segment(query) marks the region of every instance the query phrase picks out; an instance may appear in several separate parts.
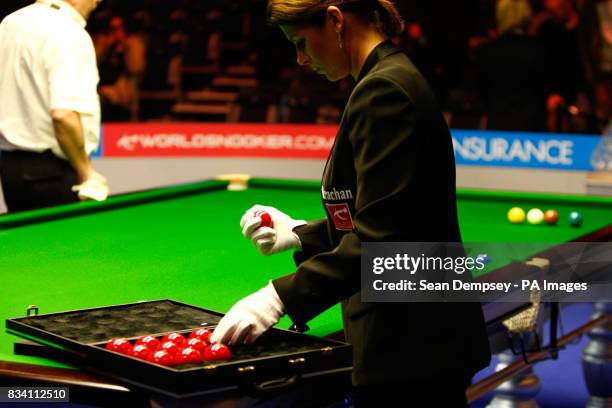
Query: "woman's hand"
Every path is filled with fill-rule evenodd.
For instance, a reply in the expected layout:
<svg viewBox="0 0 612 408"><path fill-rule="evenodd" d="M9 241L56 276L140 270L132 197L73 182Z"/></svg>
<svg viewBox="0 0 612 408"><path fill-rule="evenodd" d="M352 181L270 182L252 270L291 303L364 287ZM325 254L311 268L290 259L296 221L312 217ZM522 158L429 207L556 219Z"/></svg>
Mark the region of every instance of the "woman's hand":
<svg viewBox="0 0 612 408"><path fill-rule="evenodd" d="M289 249L301 249L301 243L297 234L292 231L298 226L306 224L304 220L295 220L286 214L273 207L256 205L245 212L240 222L243 234L246 238L252 241L261 254L268 255L274 254ZM272 226L262 226L262 212L267 213L271 219Z"/></svg>

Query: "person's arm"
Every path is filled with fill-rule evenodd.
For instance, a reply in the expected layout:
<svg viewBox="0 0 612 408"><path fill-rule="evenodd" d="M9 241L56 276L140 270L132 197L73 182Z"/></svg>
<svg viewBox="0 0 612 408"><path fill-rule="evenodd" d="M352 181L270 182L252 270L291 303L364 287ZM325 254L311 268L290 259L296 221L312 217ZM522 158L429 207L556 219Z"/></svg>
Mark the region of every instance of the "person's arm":
<svg viewBox="0 0 612 408"><path fill-rule="evenodd" d="M92 168L88 155L91 151L85 146L86 135L81 120L83 115L99 117L99 103L96 89L99 78L96 63L95 52L90 38L82 33L69 31L54 33L54 37L50 38L44 52L45 66L50 95L49 107L50 111L50 118L56 139L63 154L76 171L79 184L72 189L83 199L91 198L98 199L104 199L108 193L107 179Z"/></svg>
<svg viewBox="0 0 612 408"><path fill-rule="evenodd" d="M53 109L51 115L55 136L62 151L76 172L80 184L91 178L93 170L88 156L85 150L83 131L79 112L62 109Z"/></svg>
<svg viewBox="0 0 612 408"><path fill-rule="evenodd" d="M301 250L295 251L293 255L294 261L298 267L303 262L320 253L329 251L332 249L329 238L327 224L327 219L322 219L310 221L304 225L295 228L294 231L299 237L301 244Z"/></svg>
<svg viewBox="0 0 612 408"><path fill-rule="evenodd" d="M459 239L456 215L449 206L451 195L454 191L454 160L449 131L429 91L414 84L415 91L421 95L419 112L405 90L391 79L377 78L357 86L346 109L351 147L352 155L357 177L356 201L353 222L355 230L342 236L339 245L326 252L319 253L301 263L295 273L276 279L263 289L237 303L225 316L214 331L211 340L234 343L251 342L272 326L286 313L297 324L303 324L333 305L357 293L361 285L361 243L372 241L418 241L430 239L434 236L439 239ZM362 313L373 305L356 301L353 309L346 309L348 315ZM413 218L421 207L427 207L427 213L436 214L435 219ZM431 180L437 185L431 190L422 186ZM438 195L447 199L436 205ZM415 74L412 80L425 83ZM424 198L432 199L424 205ZM445 209L447 214L441 213L440 208ZM427 232L431 226L433 232ZM417 168L422 175L417 175Z"/></svg>
<svg viewBox="0 0 612 408"><path fill-rule="evenodd" d="M355 213L353 217L356 232L346 233L336 248L318 254L301 263L295 273L274 280L273 284L288 314L295 323L303 324L328 308L358 292L361 285L361 243L371 241L392 241L408 237L417 230L411 224L417 223L403 214L410 214L418 198L410 195L418 191L417 181L413 174L419 155L423 154L419 145L423 138L417 134L417 118L416 111L408 95L390 79L370 79L356 88L347 111L347 119L350 127L349 135L353 149L354 165L357 172L357 192ZM399 237L400 232L407 235Z"/></svg>

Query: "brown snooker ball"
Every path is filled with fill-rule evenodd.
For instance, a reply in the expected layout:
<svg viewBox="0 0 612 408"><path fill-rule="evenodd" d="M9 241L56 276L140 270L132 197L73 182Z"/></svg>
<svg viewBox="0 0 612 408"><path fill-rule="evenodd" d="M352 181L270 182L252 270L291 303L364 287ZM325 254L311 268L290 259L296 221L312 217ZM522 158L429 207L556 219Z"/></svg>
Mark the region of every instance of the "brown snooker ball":
<svg viewBox="0 0 612 408"><path fill-rule="evenodd" d="M553 210L547 210L544 215L544 220L546 224L551 225L555 225L559 219L559 215L557 211Z"/></svg>

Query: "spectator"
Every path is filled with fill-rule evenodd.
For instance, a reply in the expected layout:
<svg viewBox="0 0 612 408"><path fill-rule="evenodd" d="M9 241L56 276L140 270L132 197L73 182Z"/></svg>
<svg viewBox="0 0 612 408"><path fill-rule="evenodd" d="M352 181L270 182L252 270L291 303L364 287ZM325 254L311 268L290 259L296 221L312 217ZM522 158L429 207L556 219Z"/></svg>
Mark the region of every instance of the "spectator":
<svg viewBox="0 0 612 408"><path fill-rule="evenodd" d="M136 120L138 115L138 109L139 89L145 69L145 60L146 48L142 36L138 33L128 33L122 16L113 16L109 22L107 31L96 36L95 43L100 73L100 83L99 90L102 106L102 117L104 121Z"/></svg>
<svg viewBox="0 0 612 408"><path fill-rule="evenodd" d="M602 2L597 3L597 11L600 24L600 31L602 40L600 54L601 52L600 64L599 68L602 74L612 75L612 0L609 0Z"/></svg>
<svg viewBox="0 0 612 408"><path fill-rule="evenodd" d="M596 83L594 91L595 97L595 118L598 125L598 129L603 130L609 123L612 117L612 78L608 77L609 78L603 79Z"/></svg>
<svg viewBox="0 0 612 408"><path fill-rule="evenodd" d="M591 109L593 125L592 132L597 133L602 132L610 117L612 110L612 91L611 87L612 77L612 0L587 0L581 11L581 20L578 28L583 62L585 69L586 79L592 92L589 96L593 105Z"/></svg>
<svg viewBox="0 0 612 408"><path fill-rule="evenodd" d="M428 40L424 33L422 26L417 22L407 23L401 35L394 40L394 43L403 49L426 79L430 81L435 80L436 73L433 58Z"/></svg>
<svg viewBox="0 0 612 408"><path fill-rule="evenodd" d="M528 31L537 38L545 48L553 67L548 74L551 79L552 92L561 96L566 105L575 104L578 92L583 92L585 87L584 72L580 57L577 29L579 22L579 17L569 0L544 0L543 9L534 18Z"/></svg>
<svg viewBox="0 0 612 408"><path fill-rule="evenodd" d="M147 32L147 52L146 56L147 68L143 81L142 88L155 91L166 90L179 91L181 84L181 74L184 50L188 41L188 35L182 30L183 12L181 9L177 9L170 13L170 19L166 19L159 15L152 18L151 27Z"/></svg>
<svg viewBox="0 0 612 408"><path fill-rule="evenodd" d="M548 92L547 79L549 73L546 67L548 63L538 42L527 35L526 29L533 14L528 0L499 0L496 7L497 25L500 36L476 52L476 81L488 117L487 128L501 130L545 131L545 117L546 97Z"/></svg>

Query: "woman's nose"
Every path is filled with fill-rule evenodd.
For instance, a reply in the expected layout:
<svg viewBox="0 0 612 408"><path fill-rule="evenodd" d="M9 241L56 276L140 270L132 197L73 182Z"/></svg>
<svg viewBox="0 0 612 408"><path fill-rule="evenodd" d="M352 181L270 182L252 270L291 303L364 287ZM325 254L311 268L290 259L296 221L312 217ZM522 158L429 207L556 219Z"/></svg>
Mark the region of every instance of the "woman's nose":
<svg viewBox="0 0 612 408"><path fill-rule="evenodd" d="M298 65L305 65L309 62L309 58L307 54L303 52L298 50L297 53L297 61Z"/></svg>

